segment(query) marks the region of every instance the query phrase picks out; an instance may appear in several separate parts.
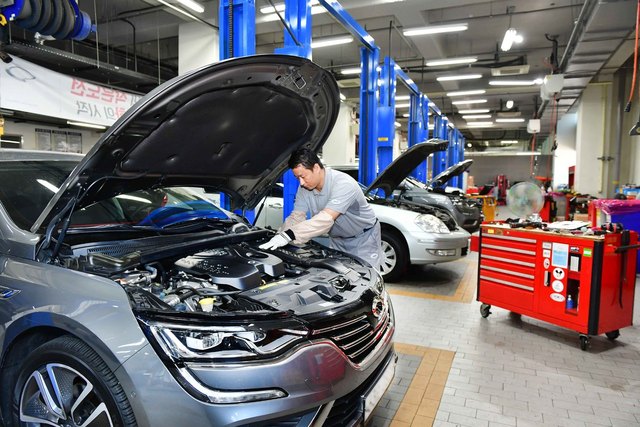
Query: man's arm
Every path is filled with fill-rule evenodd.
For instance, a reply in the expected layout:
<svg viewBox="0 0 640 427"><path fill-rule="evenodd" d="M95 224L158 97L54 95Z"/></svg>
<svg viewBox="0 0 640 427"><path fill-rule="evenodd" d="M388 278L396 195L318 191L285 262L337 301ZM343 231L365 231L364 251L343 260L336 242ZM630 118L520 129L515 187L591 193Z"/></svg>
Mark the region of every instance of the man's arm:
<svg viewBox="0 0 640 427"><path fill-rule="evenodd" d="M292 226L285 229L284 233L297 243L305 243L314 237L316 237L326 233L330 230L340 213L329 208L325 208L317 214L307 220L297 223Z"/></svg>

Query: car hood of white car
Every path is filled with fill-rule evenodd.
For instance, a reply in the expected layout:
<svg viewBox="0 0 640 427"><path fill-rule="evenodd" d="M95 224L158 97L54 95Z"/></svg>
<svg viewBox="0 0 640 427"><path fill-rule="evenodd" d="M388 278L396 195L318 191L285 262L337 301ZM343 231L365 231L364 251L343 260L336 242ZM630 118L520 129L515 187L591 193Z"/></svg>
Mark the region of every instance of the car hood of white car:
<svg viewBox="0 0 640 427"><path fill-rule="evenodd" d="M109 128L71 174L31 228L34 233L71 211L119 194L157 186L196 186L229 194L232 208L251 208L261 200L271 185L286 170L288 159L293 151L304 146L314 150L319 149L331 132L339 111L339 92L337 84L331 73L304 58L285 55L257 55L227 60L195 70L170 80L146 95Z"/></svg>

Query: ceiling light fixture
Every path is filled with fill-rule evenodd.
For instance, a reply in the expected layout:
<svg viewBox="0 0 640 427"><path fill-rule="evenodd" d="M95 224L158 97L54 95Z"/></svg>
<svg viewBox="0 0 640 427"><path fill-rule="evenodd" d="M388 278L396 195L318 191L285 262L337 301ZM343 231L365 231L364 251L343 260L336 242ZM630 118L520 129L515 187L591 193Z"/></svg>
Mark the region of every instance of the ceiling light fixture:
<svg viewBox="0 0 640 427"><path fill-rule="evenodd" d="M465 110L459 110L458 113L461 114L476 114L489 113L490 110L488 109L469 109Z"/></svg>
<svg viewBox="0 0 640 427"><path fill-rule="evenodd" d="M156 0L160 3L172 9L177 12L197 21L200 21L200 19L186 11L169 3L164 0Z"/></svg>
<svg viewBox="0 0 640 427"><path fill-rule="evenodd" d="M482 77L482 74L464 74L462 75L441 76L436 78L437 81L454 81L461 80L478 79Z"/></svg>
<svg viewBox="0 0 640 427"><path fill-rule="evenodd" d="M204 11L204 7L200 4L197 2L193 0L178 0L179 3L192 10L198 13L203 13Z"/></svg>
<svg viewBox="0 0 640 427"><path fill-rule="evenodd" d="M523 118L500 118L496 119L496 122L505 123L521 123L525 121L525 119Z"/></svg>
<svg viewBox="0 0 640 427"><path fill-rule="evenodd" d="M354 38L351 36L340 36L336 37L319 38L311 42L311 48L318 48L346 44L353 42Z"/></svg>
<svg viewBox="0 0 640 427"><path fill-rule="evenodd" d="M403 118L407 118L411 116L407 113L403 114L402 115Z"/></svg>
<svg viewBox="0 0 640 427"><path fill-rule="evenodd" d="M516 144L519 142L516 140L504 140L500 141L501 144L508 145L512 144Z"/></svg>
<svg viewBox="0 0 640 427"><path fill-rule="evenodd" d="M485 94L487 90L481 89L477 90L473 90L461 91L450 92L446 93L447 96L452 97L461 96L478 95Z"/></svg>
<svg viewBox="0 0 640 427"><path fill-rule="evenodd" d="M396 103L395 108L408 108L410 107L410 103L402 103L401 104L397 104Z"/></svg>
<svg viewBox="0 0 640 427"><path fill-rule="evenodd" d="M346 101L346 96L344 94L340 93L339 96L341 101Z"/></svg>
<svg viewBox="0 0 640 427"><path fill-rule="evenodd" d="M410 100L410 95L399 95L395 97L396 102L397 101L402 100Z"/></svg>
<svg viewBox="0 0 640 427"><path fill-rule="evenodd" d="M471 119L483 119L490 118L493 116L490 114L475 114L473 115L462 115L462 118L466 120Z"/></svg>
<svg viewBox="0 0 640 427"><path fill-rule="evenodd" d="M426 66L432 67L448 65L465 64L473 63L477 61L477 57L464 57L460 58L452 58L436 60L430 60L426 62Z"/></svg>
<svg viewBox="0 0 640 427"><path fill-rule="evenodd" d="M517 33L517 31L513 28L508 28L505 33L501 44L501 50L504 51L509 51L511 48L516 39Z"/></svg>
<svg viewBox="0 0 640 427"><path fill-rule="evenodd" d="M491 80L490 82L489 80L489 85L494 86L531 86L535 84L536 84L536 80Z"/></svg>
<svg viewBox="0 0 640 427"><path fill-rule="evenodd" d="M469 28L467 23L459 23L461 24L441 25L426 26L422 27L412 28L402 31L404 36L416 36L433 34L465 31Z"/></svg>
<svg viewBox="0 0 640 427"><path fill-rule="evenodd" d="M397 128L401 127L401 124L399 122L395 121L394 124L395 127Z"/></svg>
<svg viewBox="0 0 640 427"><path fill-rule="evenodd" d="M476 128L477 127L491 127L494 125L493 122L489 121L485 122L469 122L467 123L467 127L472 127Z"/></svg>
<svg viewBox="0 0 640 427"><path fill-rule="evenodd" d="M484 103L488 102L487 99L475 99L471 100L464 100L454 101L451 103L455 105L464 104L473 104Z"/></svg>
<svg viewBox="0 0 640 427"><path fill-rule="evenodd" d="M361 74L362 69L359 67L354 67L352 68L347 68L340 70L340 74L345 75L350 75Z"/></svg>
<svg viewBox="0 0 640 427"><path fill-rule="evenodd" d="M104 130L105 128L106 130L106 126L88 123L71 121L67 121L67 124L70 125L81 127L91 128Z"/></svg>
<svg viewBox="0 0 640 427"><path fill-rule="evenodd" d="M507 109L509 109L513 108L514 104L514 101L512 100L507 100L505 105Z"/></svg>

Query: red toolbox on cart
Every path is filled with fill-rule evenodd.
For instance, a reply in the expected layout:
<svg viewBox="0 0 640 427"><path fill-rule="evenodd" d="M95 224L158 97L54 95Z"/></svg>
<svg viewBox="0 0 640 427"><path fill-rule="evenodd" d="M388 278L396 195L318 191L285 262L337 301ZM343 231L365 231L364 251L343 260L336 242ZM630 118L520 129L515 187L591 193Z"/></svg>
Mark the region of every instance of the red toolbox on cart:
<svg viewBox="0 0 640 427"><path fill-rule="evenodd" d="M635 231L611 232L601 235L577 235L532 229L512 228L507 224L483 224L480 231L477 300L482 302L481 313L483 317L489 316L491 305L577 331L580 335L580 346L584 350L588 347L590 336L604 334L612 340L619 336L619 329L632 325L635 284L636 249L638 237Z"/></svg>

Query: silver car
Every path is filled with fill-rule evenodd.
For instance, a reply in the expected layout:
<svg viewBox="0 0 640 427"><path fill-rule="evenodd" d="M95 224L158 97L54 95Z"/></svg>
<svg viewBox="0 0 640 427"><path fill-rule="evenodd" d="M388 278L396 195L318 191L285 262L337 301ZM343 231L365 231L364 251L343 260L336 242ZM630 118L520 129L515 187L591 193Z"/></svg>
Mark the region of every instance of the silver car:
<svg viewBox="0 0 640 427"><path fill-rule="evenodd" d="M252 227L241 217L196 196L207 191L225 192L232 209L252 208L284 170L291 152L304 145L317 150L330 132L338 112L339 92L332 76L304 58L270 55L240 58L209 66L171 80L145 97L108 130L87 156L0 149L0 339L2 344L0 406L3 425L116 426L357 425L365 423L393 377L396 360L392 342L395 328L392 306L379 272L346 255L316 244L265 251L258 249L274 232Z"/></svg>

